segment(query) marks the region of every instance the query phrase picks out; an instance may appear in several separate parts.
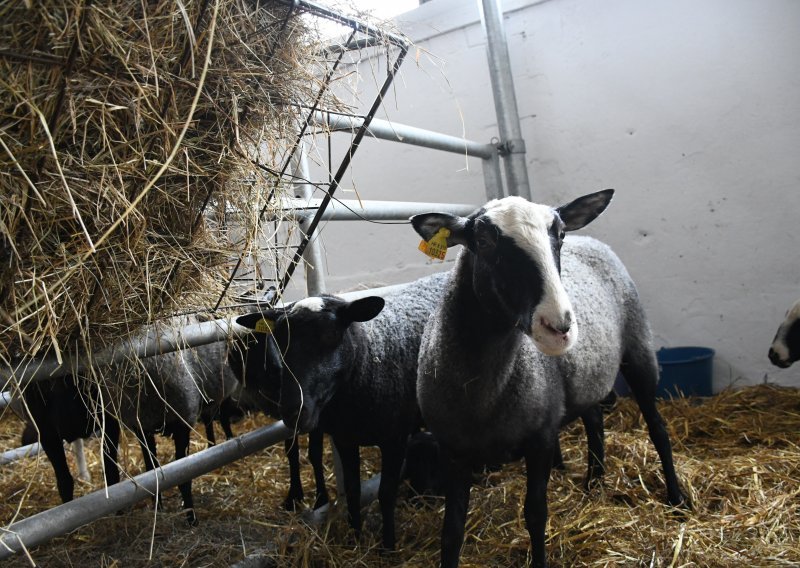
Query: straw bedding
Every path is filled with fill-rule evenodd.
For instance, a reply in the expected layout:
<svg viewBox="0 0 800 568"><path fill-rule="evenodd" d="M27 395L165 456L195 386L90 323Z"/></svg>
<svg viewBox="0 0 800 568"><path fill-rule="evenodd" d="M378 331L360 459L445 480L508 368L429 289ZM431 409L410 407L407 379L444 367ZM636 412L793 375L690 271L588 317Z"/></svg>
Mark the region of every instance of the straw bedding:
<svg viewBox="0 0 800 568"><path fill-rule="evenodd" d="M800 564L800 450L796 441L800 427L800 394L796 390L764 385L721 394L709 399L681 399L659 403L670 428L680 478L695 507L684 515L665 506L660 465L634 403L623 399L607 418L607 475L603 486L586 495L581 488L585 465L585 443L581 426L574 426L562 435L567 470L554 473L550 486L549 559L553 566L790 566ZM200 526L190 529L178 509L179 497L175 489L165 493L165 509L156 516L149 503L140 503L125 514L104 519L30 552L44 566L96 565L101 566L226 566L260 550L267 566L436 566L443 499L420 500L403 487L398 508L398 551L380 556L380 516L375 503L370 507L361 542L355 547L342 516L314 529L302 523L301 516L279 510L287 488L286 466L281 447L274 447L194 481ZM516 463L487 475L473 490L462 566L521 566L527 558L528 540L521 509L525 482L522 467ZM20 518L59 504L48 462L30 459L0 470L0 485L4 497L0 513L4 525L19 511ZM131 474L141 469L138 447L129 437L120 459ZM3 448L12 447L20 426L7 416L0 423ZM90 463L96 488L100 478L96 440L90 444ZM368 452L364 469L371 472L379 464L376 452ZM238 433L264 422L263 418L252 418L237 427ZM171 443L160 442L162 460L170 459ZM8 565L23 566L29 562L19 554ZM304 482L311 489L310 467L304 466ZM192 451L205 447L197 434ZM92 488L81 484L79 493ZM329 488L335 486L329 471Z"/></svg>
<svg viewBox="0 0 800 568"><path fill-rule="evenodd" d="M0 3L0 362L76 349L95 350L128 334L139 325L175 311L209 307L218 298L235 255L253 253L258 214L277 179L273 176L297 130L296 117L285 103L307 103L318 92L319 82L313 78L312 51L302 19L277 2L249 0L128 1L47 0Z"/></svg>

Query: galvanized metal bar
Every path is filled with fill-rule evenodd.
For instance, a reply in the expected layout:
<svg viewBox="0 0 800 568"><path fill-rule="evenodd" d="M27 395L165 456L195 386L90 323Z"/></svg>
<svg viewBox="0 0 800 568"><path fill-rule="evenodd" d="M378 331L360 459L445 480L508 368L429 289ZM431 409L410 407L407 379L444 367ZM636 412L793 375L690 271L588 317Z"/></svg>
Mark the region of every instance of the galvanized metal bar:
<svg viewBox="0 0 800 568"><path fill-rule="evenodd" d="M188 325L178 329L170 328L163 324L149 329L141 334L95 353L91 357L86 354L70 355L64 356L62 364L53 356L27 361L14 367L0 366L0 380L14 380L22 390L31 381L83 372L92 367L103 366L121 362L132 357L146 357L210 343L226 339L232 334L240 334L246 331L238 326L232 326L228 320L222 319Z"/></svg>
<svg viewBox="0 0 800 568"><path fill-rule="evenodd" d="M306 288L309 296L321 294L326 291L324 276L324 260L319 240L319 232L315 231L309 237L308 244L304 252ZM308 202L313 198L314 187L310 182L310 171L305 142L301 142L295 155L294 179L295 196L299 201ZM311 223L311 216L298 216L297 221L302 231L307 234Z"/></svg>
<svg viewBox="0 0 800 568"><path fill-rule="evenodd" d="M36 442L31 444L5 451L0 456L0 466L5 465L24 458L36 456L41 452L40 443Z"/></svg>
<svg viewBox="0 0 800 568"><path fill-rule="evenodd" d="M500 164L500 157L497 152L493 157L482 160L482 167L484 178L485 190L487 201L489 200L502 198L505 194L503 188L503 183Z"/></svg>
<svg viewBox="0 0 800 568"><path fill-rule="evenodd" d="M367 129L367 134L379 139L392 141L486 159L490 159L497 154L497 148L491 144L484 144L458 137L444 134L398 123L373 118ZM312 123L327 127L335 131L355 132L365 123L362 117L338 113L315 111L312 115Z"/></svg>
<svg viewBox="0 0 800 568"><path fill-rule="evenodd" d="M154 495L158 491L175 486L284 440L292 435L292 430L280 422L273 424L222 443L119 483L97 491L10 525L0 534L0 561L25 548L35 547L57 536L65 534L101 517L112 514L125 507Z"/></svg>
<svg viewBox="0 0 800 568"><path fill-rule="evenodd" d="M501 0L479 0L482 21L487 39L487 55L500 137L500 152L505 161L506 178L510 195L517 195L530 199L532 194L530 189L525 155L526 149L522 135L506 38L503 23Z"/></svg>
<svg viewBox="0 0 800 568"><path fill-rule="evenodd" d="M376 221L406 221L413 215L430 212L444 212L459 215L468 215L476 209L476 205L464 204L390 201L364 200L332 200L321 216L320 220L353 221L365 220ZM284 207L281 211L282 216L293 215L299 218L313 216L321 205L322 199L312 199L308 200L297 199L293 200L284 200Z"/></svg>

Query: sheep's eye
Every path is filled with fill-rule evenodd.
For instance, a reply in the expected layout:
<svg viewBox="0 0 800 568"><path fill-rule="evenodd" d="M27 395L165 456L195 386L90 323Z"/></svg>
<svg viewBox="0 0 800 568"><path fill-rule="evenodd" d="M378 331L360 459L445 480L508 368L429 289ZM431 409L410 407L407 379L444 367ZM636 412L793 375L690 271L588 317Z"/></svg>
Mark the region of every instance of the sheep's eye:
<svg viewBox="0 0 800 568"><path fill-rule="evenodd" d="M559 234L559 239L562 240L565 238L566 234L564 230L561 230Z"/></svg>
<svg viewBox="0 0 800 568"><path fill-rule="evenodd" d="M489 248L491 243L490 242L488 238L481 236L480 236L476 238L476 245L478 249L484 249Z"/></svg>

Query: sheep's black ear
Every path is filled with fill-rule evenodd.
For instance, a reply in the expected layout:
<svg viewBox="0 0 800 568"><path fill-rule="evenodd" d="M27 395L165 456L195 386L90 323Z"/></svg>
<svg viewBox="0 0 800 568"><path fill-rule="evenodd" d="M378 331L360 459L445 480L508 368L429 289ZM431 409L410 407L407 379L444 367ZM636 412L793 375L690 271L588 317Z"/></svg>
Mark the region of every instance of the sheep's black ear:
<svg viewBox="0 0 800 568"><path fill-rule="evenodd" d="M281 311L273 309L264 309L264 310L240 316L235 319L235 323L251 330L262 329L258 322L265 320L276 321L280 315Z"/></svg>
<svg viewBox="0 0 800 568"><path fill-rule="evenodd" d="M349 322L357 321L362 322L370 320L377 316L384 308L385 302L383 298L376 296L369 296L351 302L344 305L337 310L337 314Z"/></svg>
<svg viewBox="0 0 800 568"><path fill-rule="evenodd" d="M606 208L610 202L614 194L614 189L608 189L586 195L578 198L569 203L557 208L556 210L561 218L565 225L565 231L575 231L587 225L599 216Z"/></svg>
<svg viewBox="0 0 800 568"><path fill-rule="evenodd" d="M465 246L468 242L468 238L467 219L462 217L444 213L426 213L413 216L410 219L411 224L419 235L426 241L430 241L430 239L438 233L441 228L445 228L449 230L450 234L447 238L447 246L449 247L460 244Z"/></svg>

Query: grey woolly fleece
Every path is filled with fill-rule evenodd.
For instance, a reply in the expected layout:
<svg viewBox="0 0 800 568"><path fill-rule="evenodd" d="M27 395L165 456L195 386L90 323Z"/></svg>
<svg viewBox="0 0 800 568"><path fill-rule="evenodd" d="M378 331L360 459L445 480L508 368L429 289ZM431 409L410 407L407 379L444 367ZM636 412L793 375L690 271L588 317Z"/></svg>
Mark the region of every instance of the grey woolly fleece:
<svg viewBox="0 0 800 568"><path fill-rule="evenodd" d="M424 325L440 300L448 273L437 273L404 285L384 296L385 305L382 311L370 321L352 324L357 355L351 374L339 386L336 392L321 414L320 424L324 431L359 445L377 445L380 441L407 434L410 428L419 423L419 412L416 400L417 358Z"/></svg>
<svg viewBox="0 0 800 568"><path fill-rule="evenodd" d="M223 400L234 392L238 383L226 362L227 343L218 342L189 349L146 358L139 361L128 362L113 369L114 376L108 377L106 382L110 387L107 392L119 418L130 430L171 434L171 426L180 421L192 427L201 417L212 417Z"/></svg>
<svg viewBox="0 0 800 568"><path fill-rule="evenodd" d="M418 396L424 420L439 441L456 453L477 462L505 461L518 457L518 452L532 435L548 424L566 424L605 397L612 388L623 357L636 359L637 364L655 368L655 357L650 347L651 335L635 286L623 264L607 245L589 237L571 236L564 240L561 256L563 284L572 302L578 328L578 339L573 349L561 356L548 356L538 351L529 337L518 331L492 335L485 330L476 329L453 333L459 319L456 307L464 296L458 291L472 286L467 249L460 253L442 303L432 317L423 337L419 360Z"/></svg>

